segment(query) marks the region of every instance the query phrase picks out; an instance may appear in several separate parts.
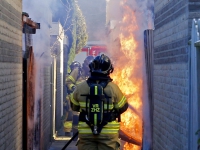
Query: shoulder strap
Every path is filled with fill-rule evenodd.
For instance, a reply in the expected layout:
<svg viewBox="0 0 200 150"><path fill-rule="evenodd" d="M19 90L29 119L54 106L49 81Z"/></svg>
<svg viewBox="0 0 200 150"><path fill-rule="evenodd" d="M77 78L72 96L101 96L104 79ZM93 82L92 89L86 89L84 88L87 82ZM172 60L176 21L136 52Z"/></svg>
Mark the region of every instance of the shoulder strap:
<svg viewBox="0 0 200 150"><path fill-rule="evenodd" d="M96 82L93 80L94 81L90 80L87 80L87 85L88 83L89 87L93 84L96 83L95 84L99 84L103 87L103 91L104 89L107 85L110 81L111 83L111 80L97 80ZM105 97L107 100L107 110L109 110L109 98L111 97L107 96L108 95L104 92ZM97 83L97 81L98 81L98 82Z"/></svg>
<svg viewBox="0 0 200 150"><path fill-rule="evenodd" d="M93 84L100 84L104 89L106 87L109 82L111 82L111 80L87 80L87 84L90 86Z"/></svg>

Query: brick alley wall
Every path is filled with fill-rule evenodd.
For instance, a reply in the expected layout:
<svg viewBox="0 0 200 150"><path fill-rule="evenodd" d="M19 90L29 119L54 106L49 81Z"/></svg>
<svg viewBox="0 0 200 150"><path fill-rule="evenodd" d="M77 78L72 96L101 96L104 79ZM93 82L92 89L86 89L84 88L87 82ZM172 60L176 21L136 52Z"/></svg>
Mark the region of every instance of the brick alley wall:
<svg viewBox="0 0 200 150"><path fill-rule="evenodd" d="M154 101L153 124L153 146L155 150L159 149L166 150L174 149L175 150L185 150L189 149L189 81L189 53L190 51L188 43L191 37L191 25L192 23L191 18L199 16L199 11L200 5L198 0L154 0L155 4L155 15L154 46Z"/></svg>
<svg viewBox="0 0 200 150"><path fill-rule="evenodd" d="M0 3L0 128L0 150L22 150L22 28L21 24L22 24L21 18L22 14L22 0L1 0Z"/></svg>

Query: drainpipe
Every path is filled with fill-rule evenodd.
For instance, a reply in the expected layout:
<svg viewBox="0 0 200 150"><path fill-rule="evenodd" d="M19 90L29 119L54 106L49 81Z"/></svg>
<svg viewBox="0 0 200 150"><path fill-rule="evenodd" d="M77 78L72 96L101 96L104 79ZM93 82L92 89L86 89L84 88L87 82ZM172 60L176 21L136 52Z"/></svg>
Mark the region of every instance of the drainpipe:
<svg viewBox="0 0 200 150"><path fill-rule="evenodd" d="M56 106L56 57L54 56L53 60L54 58L53 62L54 60L53 65L53 136L55 139L56 136L56 132L55 127L56 119L55 121L56 117L55 119L56 115L55 113L56 111L55 112Z"/></svg>
<svg viewBox="0 0 200 150"><path fill-rule="evenodd" d="M60 42L62 43L61 46L62 44L60 51L61 51L60 54L60 68L61 82L61 118L63 115L63 99L64 101L63 96L63 91L64 85L63 87L64 80L63 75L64 65L63 67L64 63L63 65L64 61L64 60L63 56L64 58L63 50L64 52L63 48L63 44L61 40Z"/></svg>
<svg viewBox="0 0 200 150"><path fill-rule="evenodd" d="M199 114L198 105L198 98L199 94L198 89L198 78L199 80L198 73L198 66L197 68L198 62L198 53L197 49L199 37L199 35L198 33L200 30L198 27L198 24L200 27L200 19L197 23L197 20L193 19L192 25L191 38L190 44L191 48L190 57L189 64L190 62L190 68L189 72L190 72L189 76L190 82L189 103L189 141L189 145L188 149L197 149L198 146L197 141L198 139L196 134L195 136L195 133L198 129L198 112Z"/></svg>

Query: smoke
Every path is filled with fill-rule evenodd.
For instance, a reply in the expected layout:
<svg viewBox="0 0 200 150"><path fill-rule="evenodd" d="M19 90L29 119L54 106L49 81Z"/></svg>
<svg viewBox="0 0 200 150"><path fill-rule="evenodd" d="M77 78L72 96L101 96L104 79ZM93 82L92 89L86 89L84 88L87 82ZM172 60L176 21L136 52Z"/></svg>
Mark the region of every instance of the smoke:
<svg viewBox="0 0 200 150"><path fill-rule="evenodd" d="M143 76L143 98L142 96L143 104L143 129L143 149L146 150L150 150L151 148L151 137L150 116L149 105L148 96L147 85L146 68L145 63L144 46L144 42L143 44L144 38L144 30L149 29L153 29L153 17L154 19L153 11L154 5L153 0L137 0L133 1L131 0L127 0L125 4L131 8L135 15L136 21L134 22L138 28L140 30L135 30L133 34L134 34L135 40L137 41L138 45L137 49L139 49L135 52L142 54L139 56L141 56L140 60L137 60L137 64L141 64L141 71L138 71L138 75L141 76L139 75ZM142 74L142 75L140 74L141 72ZM135 73L134 76L136 76Z"/></svg>
<svg viewBox="0 0 200 150"><path fill-rule="evenodd" d="M104 0L78 0L78 4L81 10L86 22L88 35L88 41L105 41L105 36L106 38L105 31L106 13L106 1Z"/></svg>
<svg viewBox="0 0 200 150"><path fill-rule="evenodd" d="M34 142L33 149L38 149L40 146L40 128L42 127L40 117L41 117L43 113L41 107L42 107L43 89L43 84L44 78L43 74L45 66L50 66L51 61L50 46L50 30L52 19L52 12L58 9L57 0L23 0L23 7L22 5L23 12L25 12L29 14L29 18L31 18L31 20L35 22L40 23L40 29L36 29L36 34L32 34L32 43L34 56L35 80L35 91L34 112L34 123L33 120L31 124L30 120L28 124L30 126L34 126Z"/></svg>
<svg viewBox="0 0 200 150"><path fill-rule="evenodd" d="M37 62L36 69L38 71L40 70L44 63L45 64L50 65L51 58L50 53L50 30L52 19L52 12L58 9L59 9L59 5L58 5L56 0L41 0L43 1L37 0L23 0L23 12L25 12L29 14L29 18L35 22L40 23L40 29L36 29L36 34L33 34L32 37L33 41L32 41L34 56L35 54L35 62ZM39 86L38 82L35 86ZM38 89L39 87L35 88Z"/></svg>
<svg viewBox="0 0 200 150"><path fill-rule="evenodd" d="M111 21L115 20L116 24L114 29L112 29L114 33L112 35L112 40L109 44L111 56L112 55L116 61L117 56L116 67L120 64L125 67L129 62L132 66L133 70L131 75L129 75L129 79L133 79L133 82L142 79L142 104L143 126L144 130L143 137L143 143L144 141L143 148L145 150L149 150L151 145L151 139L150 116L148 96L147 85L146 68L145 64L144 43L144 30L149 29L154 29L154 0L107 0L109 7L108 12L111 12L107 15L109 20ZM122 43L121 39L123 38L129 40L131 36L135 40L128 46L128 42ZM117 7L119 12L113 13L116 9ZM116 41L119 41L120 44L116 45ZM121 50L116 50L117 48Z"/></svg>
<svg viewBox="0 0 200 150"><path fill-rule="evenodd" d="M148 29L152 29L155 27L153 27L154 11L154 1L152 0L134 0L136 1L127 0L126 5L128 5L135 13L137 20L138 24L142 30L143 28L144 30L148 28Z"/></svg>
<svg viewBox="0 0 200 150"><path fill-rule="evenodd" d="M58 9L58 6L56 6L56 0L42 0L44 1L36 0L23 0L23 12L27 12L32 20L38 23L40 23L40 29L37 29L36 32L37 33L32 36L33 38L34 52L38 58L39 57L43 54L43 53L50 56L49 45L50 41L50 36L49 31L51 26L52 12L54 9ZM54 7L51 6L54 5Z"/></svg>
<svg viewBox="0 0 200 150"><path fill-rule="evenodd" d="M144 30L149 29L153 29L154 27L153 23L154 19L154 1L152 0L137 0L133 1L131 0L127 0L126 4L124 5L127 5L133 10L136 17L136 22L135 22L139 28L134 34L136 35L136 39L138 42L139 43L138 48L138 54L140 50L141 52L143 57L141 59L141 65L143 68L141 73L143 74L143 118L143 150L150 150L152 145L151 144L152 141L151 136L151 130L150 115L149 104L147 87L147 83L146 70L144 54L144 42L143 44L144 38Z"/></svg>

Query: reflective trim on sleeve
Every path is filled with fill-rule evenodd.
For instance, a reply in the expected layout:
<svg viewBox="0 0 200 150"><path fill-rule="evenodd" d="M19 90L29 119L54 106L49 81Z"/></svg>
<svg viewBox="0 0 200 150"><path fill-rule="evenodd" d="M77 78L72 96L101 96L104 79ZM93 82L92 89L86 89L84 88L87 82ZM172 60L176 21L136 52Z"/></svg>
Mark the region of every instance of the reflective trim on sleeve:
<svg viewBox="0 0 200 150"><path fill-rule="evenodd" d="M86 108L86 102L79 102L81 108ZM89 108L89 104L88 102L88 106Z"/></svg>
<svg viewBox="0 0 200 150"><path fill-rule="evenodd" d="M79 81L77 81L76 84L77 85L83 82L83 80Z"/></svg>
<svg viewBox="0 0 200 150"><path fill-rule="evenodd" d="M76 82L74 78L70 75L68 77L74 84Z"/></svg>
<svg viewBox="0 0 200 150"><path fill-rule="evenodd" d="M80 105L79 102L78 102L73 98L73 94L70 95L70 100L74 105L79 106Z"/></svg>
<svg viewBox="0 0 200 150"><path fill-rule="evenodd" d="M126 102L126 97L124 95L121 100L117 103L116 108L120 108L123 107Z"/></svg>

